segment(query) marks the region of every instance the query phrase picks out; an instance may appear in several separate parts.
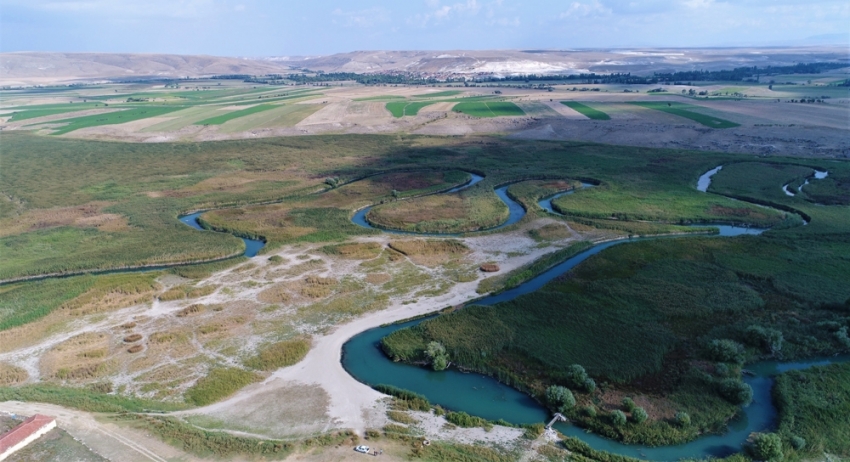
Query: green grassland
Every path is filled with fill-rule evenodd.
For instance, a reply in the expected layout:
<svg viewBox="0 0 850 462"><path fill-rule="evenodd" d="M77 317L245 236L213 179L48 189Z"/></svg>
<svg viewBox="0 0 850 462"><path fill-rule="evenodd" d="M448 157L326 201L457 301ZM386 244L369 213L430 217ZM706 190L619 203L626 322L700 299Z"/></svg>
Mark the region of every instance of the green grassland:
<svg viewBox="0 0 850 462"><path fill-rule="evenodd" d="M261 104L245 109L228 112L224 114L199 121L194 124L198 125L220 125L231 120L264 111L270 110L276 108L276 105L268 104Z"/></svg>
<svg viewBox="0 0 850 462"><path fill-rule="evenodd" d="M561 101L561 105L562 104L580 113L590 119L599 120L610 120L610 116L602 111L593 108L581 103L573 101Z"/></svg>
<svg viewBox="0 0 850 462"><path fill-rule="evenodd" d="M485 180L468 189L454 194L438 195L391 203L375 207L369 211L366 218L370 223L381 228L430 233L460 233L481 230L494 227L507 220L509 212L504 203L492 192Z"/></svg>
<svg viewBox="0 0 850 462"><path fill-rule="evenodd" d="M786 372L778 377L773 392L773 396L779 411L779 433L782 437L786 460L809 460L822 457L826 454L844 459L850 457L850 421L846 418L850 412L850 364L845 363L807 369L808 370ZM801 447L793 447L794 438L801 438L805 444Z"/></svg>
<svg viewBox="0 0 850 462"><path fill-rule="evenodd" d="M484 372L539 397L550 384L569 385L571 380L563 373L569 364L581 364L601 387L652 396L659 403L690 414L693 423L683 429L660 418L647 424L613 428L602 411L594 418L578 410L584 405L598 402L603 396L575 389L580 406L567 412L570 418L599 433L628 442L670 444L695 438L699 433L721 431L738 408L716 392L728 369L737 378L736 366L694 366L701 363L719 364L709 347L714 340L729 339L742 345L741 361L750 361L777 356L786 360L847 351L850 346L841 342L834 331L847 323L846 312L850 297L850 262L842 255L850 255L850 214L846 206L816 206L803 199L785 196L780 185L812 170L789 163L751 163L729 164L715 176L711 191L799 211L812 217L808 226L786 224L762 235L723 239L700 237L648 240L609 248L538 291L492 307L472 306L399 331L385 338L382 346L390 357L408 361L424 361L424 348L431 340L443 343L454 365ZM692 182L678 181L674 172L664 176L632 168L628 175L618 175L616 183L632 192L657 188L649 178L657 178L671 202L666 213L689 215L695 210L685 205L703 196L679 197L671 187ZM753 327L781 332L781 353L768 347L747 331ZM618 208L625 193L621 192L595 205L599 211ZM833 163L829 169L839 178L850 168L847 163ZM605 190L604 186L564 196L570 200ZM517 192L535 197L543 194L528 187ZM706 200L727 199L705 193ZM744 219L759 220L749 212Z"/></svg>
<svg viewBox="0 0 850 462"><path fill-rule="evenodd" d="M708 127L713 128L730 128L739 126L739 124L713 116L704 114L693 110L699 107L680 103L656 102L633 102L633 104L646 108L661 111L689 119Z"/></svg>
<svg viewBox="0 0 850 462"><path fill-rule="evenodd" d="M453 107L453 111L476 117L486 118L490 117L511 116L524 116L525 112L515 104L511 102L498 102L492 101L490 102L478 101L476 102L460 102Z"/></svg>

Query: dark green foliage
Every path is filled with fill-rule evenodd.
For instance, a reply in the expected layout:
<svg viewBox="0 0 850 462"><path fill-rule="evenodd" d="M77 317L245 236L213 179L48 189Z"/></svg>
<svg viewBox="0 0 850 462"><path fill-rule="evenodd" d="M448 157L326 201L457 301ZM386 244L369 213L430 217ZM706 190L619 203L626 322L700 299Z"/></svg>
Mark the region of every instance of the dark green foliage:
<svg viewBox="0 0 850 462"><path fill-rule="evenodd" d="M843 458L850 457L850 378L850 362L826 366L813 367L805 370L786 372L777 377L773 392L773 398L779 413L778 433L791 443L792 447L801 454L810 456L804 458L820 457L824 452ZM800 438L805 445L801 448L795 447L795 438Z"/></svg>
<svg viewBox="0 0 850 462"><path fill-rule="evenodd" d="M744 359L744 351L742 346L736 342L728 339L715 339L710 342L707 348L707 351L710 359L721 362L728 363L743 363Z"/></svg>
<svg viewBox="0 0 850 462"><path fill-rule="evenodd" d="M746 337L750 342L754 346L762 348L764 352L772 356L778 355L781 351L782 345L784 340L782 332L776 329L766 328L756 325L752 325L747 328L746 333Z"/></svg>
<svg viewBox="0 0 850 462"><path fill-rule="evenodd" d="M681 426L687 426L691 424L691 420L690 416L687 412L681 411L680 411L675 414L675 422Z"/></svg>
<svg viewBox="0 0 850 462"><path fill-rule="evenodd" d="M610 415L610 419L613 425L618 427L626 424L627 420L626 414L619 410L614 410Z"/></svg>
<svg viewBox="0 0 850 462"><path fill-rule="evenodd" d="M728 378L720 382L718 386L718 391L726 400L735 405L747 405L752 401L753 395L753 391L751 386L738 380L732 378Z"/></svg>
<svg viewBox="0 0 850 462"><path fill-rule="evenodd" d="M546 400L550 408L557 410L559 412L563 412L575 406L576 401L574 396L569 389L561 386L553 385L546 390Z"/></svg>
<svg viewBox="0 0 850 462"><path fill-rule="evenodd" d="M432 340L428 345L424 354L431 360L432 368L436 371L441 371L446 369L448 365L448 356L445 347L440 343Z"/></svg>
<svg viewBox="0 0 850 462"><path fill-rule="evenodd" d="M534 423L536 424L524 425L525 430L524 435L525 439L534 440L542 436L545 431L545 425L542 423Z"/></svg>
<svg viewBox="0 0 850 462"><path fill-rule="evenodd" d="M624 397L622 401L623 408L624 408L626 412L632 412L635 408L636 406L634 402L631 398L627 397Z"/></svg>
<svg viewBox="0 0 850 462"><path fill-rule="evenodd" d="M568 387L578 390L582 390L586 392L591 392L595 390L596 386L595 381L588 376L584 368L580 365L576 364L572 364L565 369L565 379Z"/></svg>
<svg viewBox="0 0 850 462"><path fill-rule="evenodd" d="M582 459L576 459L572 456L569 460L579 460L583 462L637 462L639 459L632 458L593 449L586 443L575 437L567 437L562 442L563 446L568 450L583 457Z"/></svg>
<svg viewBox="0 0 850 462"><path fill-rule="evenodd" d="M631 412L633 420L637 423L640 424L644 423L648 418L648 414L644 409L640 407L635 407Z"/></svg>
<svg viewBox="0 0 850 462"><path fill-rule="evenodd" d="M431 405L427 398L422 395L406 390L389 385L383 384L379 384L372 387L376 390L380 392L397 398L402 406L408 409L423 411L428 411L431 407Z"/></svg>
<svg viewBox="0 0 850 462"><path fill-rule="evenodd" d="M411 455L416 460L420 460L424 462L511 462L517 460L517 455L509 451L502 449L491 448L486 446L455 443L441 442L434 441L428 447L418 446L412 450Z"/></svg>
<svg viewBox="0 0 850 462"><path fill-rule="evenodd" d="M597 416L597 411L596 407L592 405L588 405L583 408L584 413L589 417L593 418Z"/></svg>
<svg viewBox="0 0 850 462"><path fill-rule="evenodd" d="M777 461L783 459L782 441L779 435L774 433L757 433L752 436L747 448L749 453L757 460L766 461Z"/></svg>
<svg viewBox="0 0 850 462"><path fill-rule="evenodd" d="M260 378L257 374L240 369L234 368L213 368L207 375L198 380L196 384L189 388L185 393L186 401L195 405L201 406L213 403L227 397L241 388L259 380Z"/></svg>
<svg viewBox="0 0 850 462"><path fill-rule="evenodd" d="M451 423L460 427L467 428L478 427L491 428L493 424L485 419L479 417L473 416L461 411L462 412L450 412L446 414L446 420Z"/></svg>
<svg viewBox="0 0 850 462"><path fill-rule="evenodd" d="M799 451L804 449L806 445L806 441L804 438L794 435L796 436L792 436L790 440L792 448L798 451Z"/></svg>

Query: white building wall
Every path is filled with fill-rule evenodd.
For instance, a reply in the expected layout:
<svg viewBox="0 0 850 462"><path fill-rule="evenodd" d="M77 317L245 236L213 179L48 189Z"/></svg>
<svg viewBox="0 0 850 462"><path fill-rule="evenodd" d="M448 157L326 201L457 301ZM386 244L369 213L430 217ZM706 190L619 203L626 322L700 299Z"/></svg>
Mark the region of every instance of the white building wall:
<svg viewBox="0 0 850 462"><path fill-rule="evenodd" d="M4 453L0 454L0 461L4 460L17 451L23 448L51 430L57 426L56 422L57 421L53 420L39 429L28 437L20 442L18 444L7 449Z"/></svg>

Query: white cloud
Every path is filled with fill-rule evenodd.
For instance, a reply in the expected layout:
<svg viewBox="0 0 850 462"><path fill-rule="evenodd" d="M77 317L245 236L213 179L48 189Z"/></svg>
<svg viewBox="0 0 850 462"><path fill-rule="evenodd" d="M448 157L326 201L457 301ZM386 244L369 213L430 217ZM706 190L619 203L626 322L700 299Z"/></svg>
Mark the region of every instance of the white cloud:
<svg viewBox="0 0 850 462"><path fill-rule="evenodd" d="M571 3L567 10L563 11L559 16L563 19L568 18L574 18L576 17L583 18L605 16L611 15L612 11L611 9L605 6L598 0L592 0L588 2L575 2Z"/></svg>
<svg viewBox="0 0 850 462"><path fill-rule="evenodd" d="M340 18L341 22L334 19L331 21L335 24L341 24L348 27L370 28L378 24L391 21L389 12L385 9L377 7L372 8L355 11L345 11L338 8L332 11L332 15L336 18Z"/></svg>

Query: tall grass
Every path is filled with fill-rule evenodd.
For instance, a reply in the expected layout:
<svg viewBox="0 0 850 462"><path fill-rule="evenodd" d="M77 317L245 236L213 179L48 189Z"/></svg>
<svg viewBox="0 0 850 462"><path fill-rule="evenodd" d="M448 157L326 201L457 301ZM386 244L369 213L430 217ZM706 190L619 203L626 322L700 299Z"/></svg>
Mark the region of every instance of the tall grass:
<svg viewBox="0 0 850 462"><path fill-rule="evenodd" d="M201 406L213 403L227 397L241 388L259 380L260 378L257 374L240 369L234 368L213 368L194 385L186 391L185 396L188 403Z"/></svg>

